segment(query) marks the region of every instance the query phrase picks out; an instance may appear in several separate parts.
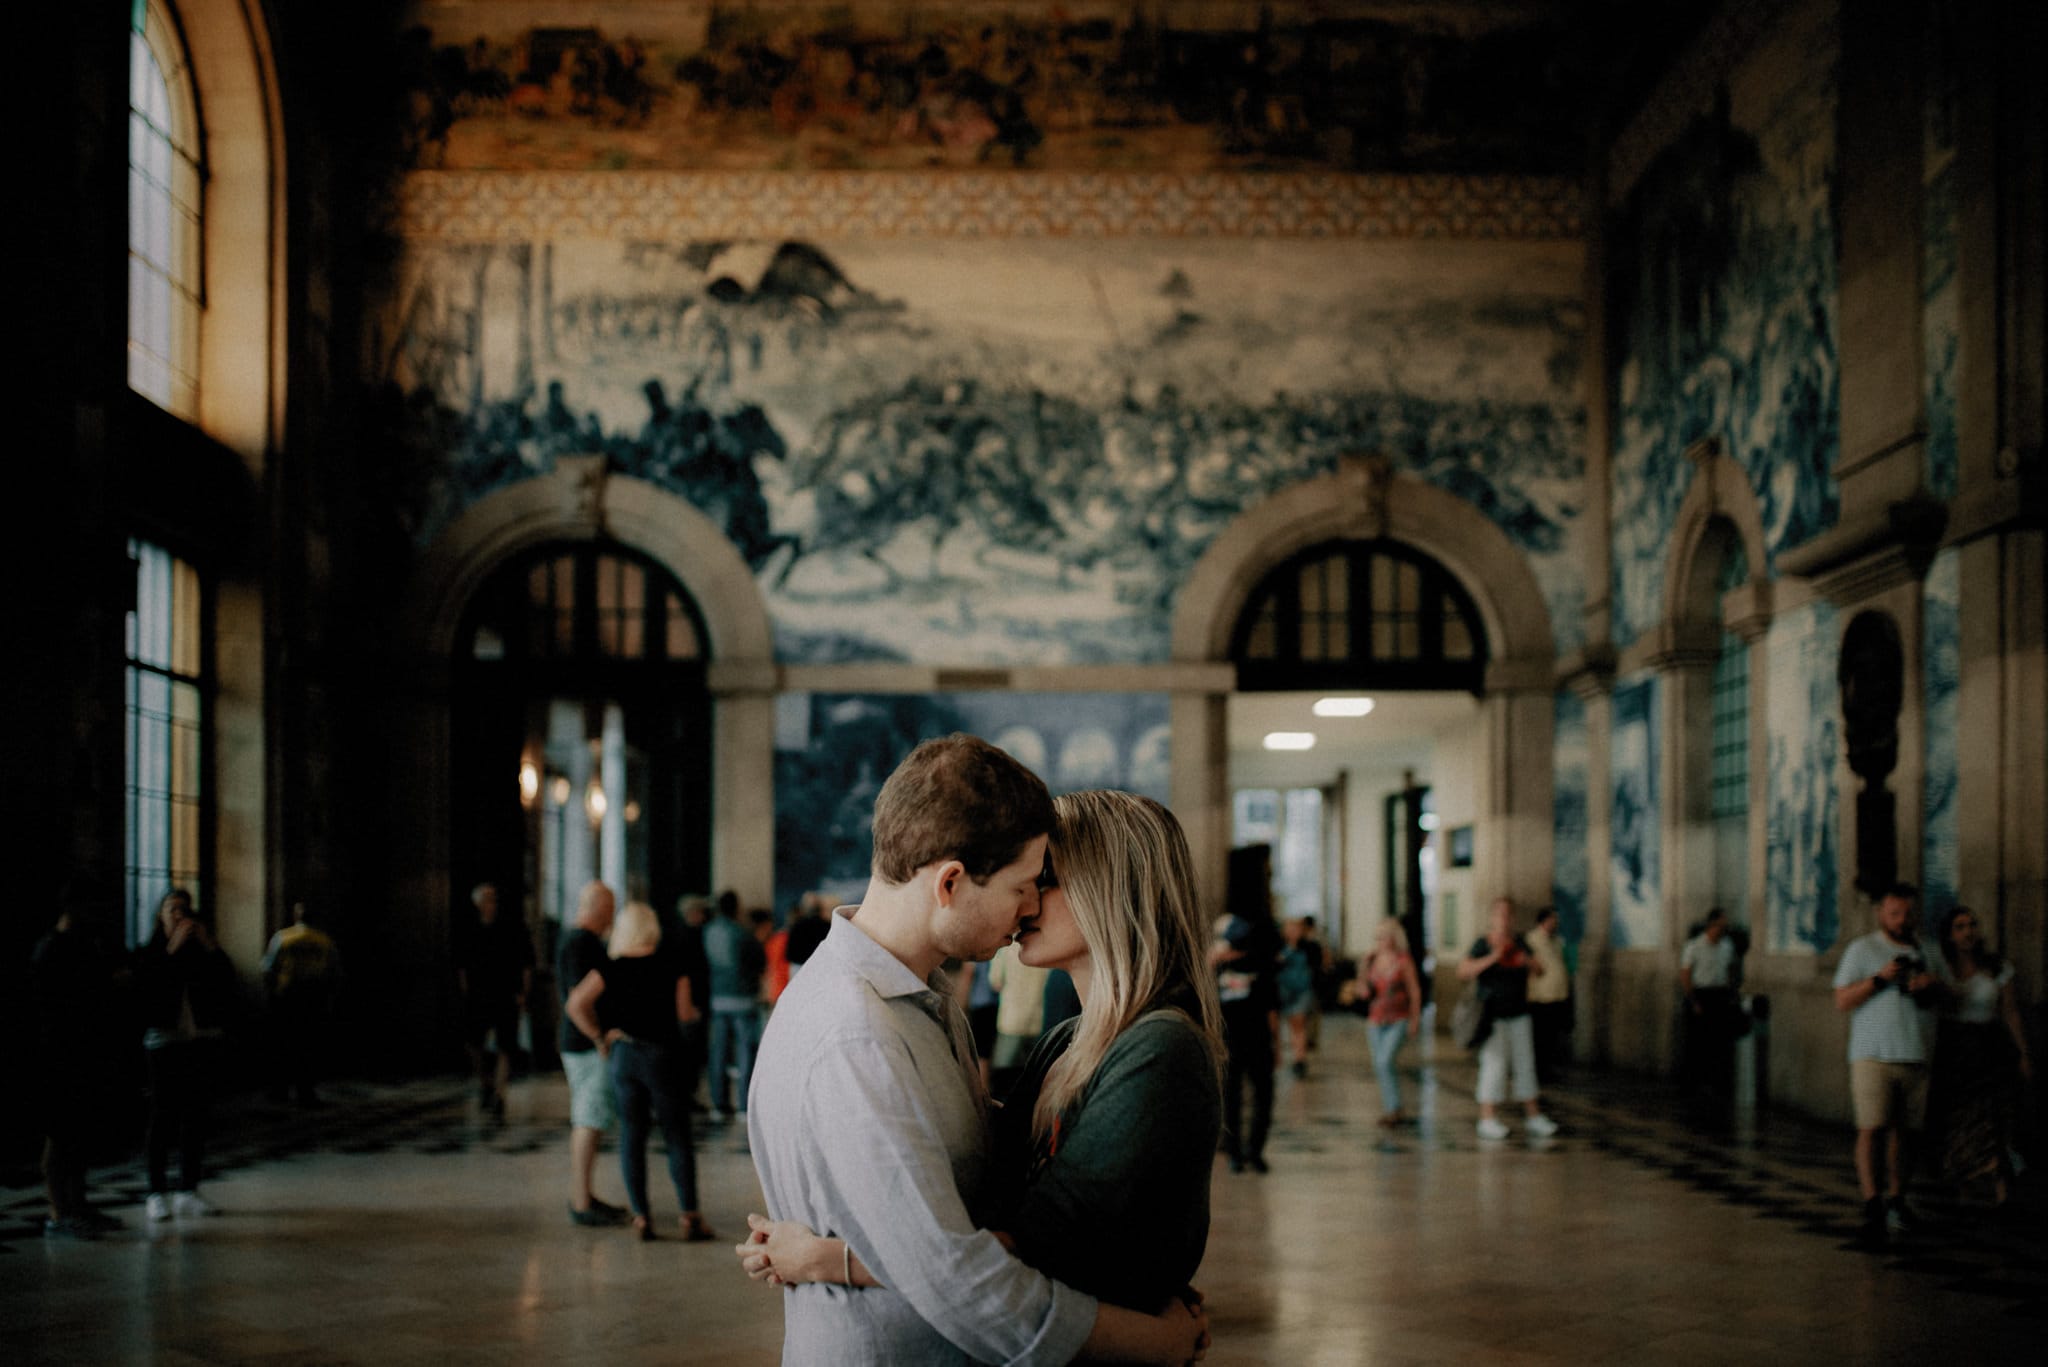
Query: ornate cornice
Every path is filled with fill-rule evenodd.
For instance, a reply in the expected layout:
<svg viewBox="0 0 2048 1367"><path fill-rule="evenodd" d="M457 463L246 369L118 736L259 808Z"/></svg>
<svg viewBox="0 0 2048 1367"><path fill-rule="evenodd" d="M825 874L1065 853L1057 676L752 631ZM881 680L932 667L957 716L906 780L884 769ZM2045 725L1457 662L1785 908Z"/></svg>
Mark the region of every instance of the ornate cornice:
<svg viewBox="0 0 2048 1367"><path fill-rule="evenodd" d="M669 241L735 237L900 238L1312 238L1390 240L1575 240L1584 234L1585 192L1574 178L1537 176L1095 173L651 172L415 172L401 182L386 228L413 242L471 243L582 239Z"/></svg>
<svg viewBox="0 0 2048 1367"><path fill-rule="evenodd" d="M1713 108L1717 90L1761 35L1786 10L1782 0L1734 0L1722 7L1610 145L1604 187L1608 205L1619 205L1654 159L1684 133L1695 118Z"/></svg>

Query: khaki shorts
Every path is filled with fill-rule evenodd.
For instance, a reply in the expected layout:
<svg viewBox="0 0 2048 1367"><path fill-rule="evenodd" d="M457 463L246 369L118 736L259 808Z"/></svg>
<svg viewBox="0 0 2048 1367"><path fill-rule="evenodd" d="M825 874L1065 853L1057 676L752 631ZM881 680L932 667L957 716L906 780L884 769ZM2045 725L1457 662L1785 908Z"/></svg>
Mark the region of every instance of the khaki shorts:
<svg viewBox="0 0 2048 1367"><path fill-rule="evenodd" d="M1852 1099L1857 1129L1868 1130L1896 1127L1915 1131L1923 1127L1927 1107L1930 1070L1926 1064L1859 1059L1851 1061Z"/></svg>

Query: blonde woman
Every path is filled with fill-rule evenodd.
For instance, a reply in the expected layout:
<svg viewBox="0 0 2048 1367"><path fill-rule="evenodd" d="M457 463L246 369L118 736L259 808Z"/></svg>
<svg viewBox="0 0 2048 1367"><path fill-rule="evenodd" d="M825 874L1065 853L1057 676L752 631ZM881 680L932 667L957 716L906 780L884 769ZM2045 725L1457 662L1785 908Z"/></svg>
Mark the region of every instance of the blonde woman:
<svg viewBox="0 0 2048 1367"><path fill-rule="evenodd" d="M1022 1074L994 1123L998 1193L981 1207L995 1211L994 1225L1019 1256L1056 1279L1113 1304L1155 1314L1185 1292L1207 1244L1210 1176L1221 1128L1221 1016L1207 962L1208 929L1196 906L1186 839L1173 815L1150 798L1102 789L1055 798L1056 818L1037 910L1015 938L1025 964L1069 971L1084 1006L1080 1015L1050 1030L1025 1060ZM752 1217L754 1240L737 1248L750 1276L780 1284L824 1280L874 1286L855 1251L795 1224ZM1131 1256L1133 1231L1142 1238L1143 1256Z"/></svg>
<svg viewBox="0 0 2048 1367"><path fill-rule="evenodd" d="M663 948L661 925L652 907L633 901L616 913L604 959L570 993L564 1009L577 1028L591 1038L609 1067L621 1126L620 1149L621 1166L635 1230L642 1241L656 1238L648 1200L646 1149L650 1117L663 1130L669 1169L682 1208L681 1231L685 1241L705 1241L717 1237L700 1213L691 1133L686 1064L679 1025L700 1019L692 997L690 964L681 952Z"/></svg>
<svg viewBox="0 0 2048 1367"><path fill-rule="evenodd" d="M1385 917L1376 929L1372 951L1358 964L1356 1000L1369 1000L1368 1035L1382 1103L1381 1127L1392 1127L1407 1123L1410 1118L1402 1111L1396 1064L1403 1043L1419 1033L1421 1002L1419 979L1410 953L1405 929L1397 918Z"/></svg>

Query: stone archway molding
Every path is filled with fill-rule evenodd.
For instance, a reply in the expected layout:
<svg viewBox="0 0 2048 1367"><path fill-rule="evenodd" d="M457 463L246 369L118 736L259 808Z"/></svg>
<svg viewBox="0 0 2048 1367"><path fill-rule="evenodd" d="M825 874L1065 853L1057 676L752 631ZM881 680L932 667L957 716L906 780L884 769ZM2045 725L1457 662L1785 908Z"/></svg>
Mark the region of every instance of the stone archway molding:
<svg viewBox="0 0 2048 1367"><path fill-rule="evenodd" d="M1334 473L1289 487L1242 514L1218 536L1190 573L1175 606L1172 647L1176 661L1228 661L1231 635L1254 590L1269 571L1300 550L1330 539L1387 538L1431 556L1462 583L1478 608L1488 640L1487 688L1550 688L1554 669L1554 644L1548 608L1527 559L1496 524L1465 500L1393 469L1384 457L1347 457Z"/></svg>
<svg viewBox="0 0 2048 1367"><path fill-rule="evenodd" d="M1663 624L1666 631L1680 638L1707 631L1710 647L1717 648L1722 609L1713 601L1715 564L1706 563L1720 548L1708 534L1715 519L1723 520L1734 529L1746 556L1748 600L1736 606L1730 625L1751 641L1760 635L1769 618L1768 559L1760 505L1745 470L1725 453L1718 439L1708 438L1694 444L1686 453L1697 469L1674 520L1663 588Z"/></svg>
<svg viewBox="0 0 2048 1367"><path fill-rule="evenodd" d="M774 636L755 576L720 527L684 499L648 481L609 472L603 455L559 457L551 471L490 493L463 512L428 548L409 596L409 634L417 649L432 659L452 659L462 614L480 584L510 557L537 545L605 536L646 554L669 569L695 601L706 624L708 657L723 664L772 664Z"/></svg>

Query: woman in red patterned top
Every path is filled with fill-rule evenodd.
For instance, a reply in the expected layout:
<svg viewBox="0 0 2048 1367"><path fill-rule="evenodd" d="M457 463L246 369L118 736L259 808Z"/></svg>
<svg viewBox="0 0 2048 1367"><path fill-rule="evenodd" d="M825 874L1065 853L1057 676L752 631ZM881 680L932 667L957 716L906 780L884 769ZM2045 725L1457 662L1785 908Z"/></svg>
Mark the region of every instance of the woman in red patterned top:
<svg viewBox="0 0 2048 1367"><path fill-rule="evenodd" d="M1416 969L1409 952L1406 933L1398 918L1385 917L1378 926L1371 951L1358 965L1356 997L1369 1000L1368 1033L1383 1109L1379 1123L1383 1128L1396 1126L1412 1120L1401 1109L1396 1060L1404 1042L1418 1033L1421 1015L1421 994Z"/></svg>

